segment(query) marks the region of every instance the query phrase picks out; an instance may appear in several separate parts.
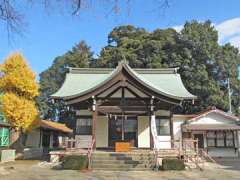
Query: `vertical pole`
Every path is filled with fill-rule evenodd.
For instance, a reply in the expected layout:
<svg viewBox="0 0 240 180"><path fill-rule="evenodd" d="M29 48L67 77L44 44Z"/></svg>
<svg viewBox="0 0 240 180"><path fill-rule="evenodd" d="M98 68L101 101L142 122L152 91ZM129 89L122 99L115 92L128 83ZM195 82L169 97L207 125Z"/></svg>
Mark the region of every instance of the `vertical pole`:
<svg viewBox="0 0 240 180"><path fill-rule="evenodd" d="M171 148L174 148L174 140L173 127L173 120L172 111L171 109L170 116L170 123L169 121L170 125L170 129L171 143ZM179 146L180 148L180 145Z"/></svg>
<svg viewBox="0 0 240 180"><path fill-rule="evenodd" d="M92 108L93 112L92 117L92 140L95 140L95 141L93 145L93 149L96 149L96 125L97 113L97 108L98 110L95 98L93 96L93 104Z"/></svg>
<svg viewBox="0 0 240 180"><path fill-rule="evenodd" d="M228 76L228 93L229 107L229 112L232 113L231 99L231 90L230 83L230 79Z"/></svg>
<svg viewBox="0 0 240 180"><path fill-rule="evenodd" d="M124 117L122 113L122 117L121 121L122 119L122 125L121 127L122 131L122 135L121 133L122 137L122 141L124 141Z"/></svg>
<svg viewBox="0 0 240 180"><path fill-rule="evenodd" d="M51 130L50 135L50 148L53 148L53 132Z"/></svg>
<svg viewBox="0 0 240 180"><path fill-rule="evenodd" d="M150 133L150 149L153 149L154 147L153 137L152 133L152 129L151 126L152 128L151 119L153 115L153 114L150 110L149 115L149 119Z"/></svg>
<svg viewBox="0 0 240 180"><path fill-rule="evenodd" d="M154 148L154 144L152 132L152 127L151 120L153 115L154 117L154 105L153 107L154 100L154 96L152 96L150 101L150 105L149 118L150 132L150 148L153 149Z"/></svg>
<svg viewBox="0 0 240 180"><path fill-rule="evenodd" d="M42 129L40 127L39 131L40 137L39 143L39 147L42 148Z"/></svg>

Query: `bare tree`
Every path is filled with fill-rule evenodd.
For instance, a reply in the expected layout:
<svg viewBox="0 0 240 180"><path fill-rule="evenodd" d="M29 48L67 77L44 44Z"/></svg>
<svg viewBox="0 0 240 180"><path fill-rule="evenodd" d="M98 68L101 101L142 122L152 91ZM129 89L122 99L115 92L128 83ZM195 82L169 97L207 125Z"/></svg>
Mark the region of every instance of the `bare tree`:
<svg viewBox="0 0 240 180"><path fill-rule="evenodd" d="M78 16L80 13L88 8L90 8L96 4L101 3L102 3L110 7L111 11L110 13L114 13L117 14L121 12L120 6L120 2L123 3L129 4L129 2L134 0L38 0L21 0L21 4L26 4L42 3L46 10L51 13L51 8L54 7L54 9L58 8L62 5L63 9L70 9L70 12L72 16ZM22 34L23 25L25 24L24 13L19 10L18 11L19 2L15 0L0 0L0 22L4 27L5 25L9 36L12 33ZM163 10L169 7L169 0L153 0L157 5L159 7L159 11Z"/></svg>

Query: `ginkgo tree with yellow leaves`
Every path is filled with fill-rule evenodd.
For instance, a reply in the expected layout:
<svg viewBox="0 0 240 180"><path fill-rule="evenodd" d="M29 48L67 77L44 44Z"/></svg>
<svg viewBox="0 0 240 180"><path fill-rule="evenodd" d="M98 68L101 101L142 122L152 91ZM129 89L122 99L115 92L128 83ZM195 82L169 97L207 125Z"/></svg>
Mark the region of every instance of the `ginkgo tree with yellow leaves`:
<svg viewBox="0 0 240 180"><path fill-rule="evenodd" d="M4 114L9 123L15 128L15 130L21 133L25 133L31 130L39 124L39 116L37 107L35 103L35 99L39 93L38 91L39 87L36 81L36 77L34 72L30 68L27 63L24 57L19 53L12 53L0 66L0 90L3 94L2 101L2 110Z"/></svg>

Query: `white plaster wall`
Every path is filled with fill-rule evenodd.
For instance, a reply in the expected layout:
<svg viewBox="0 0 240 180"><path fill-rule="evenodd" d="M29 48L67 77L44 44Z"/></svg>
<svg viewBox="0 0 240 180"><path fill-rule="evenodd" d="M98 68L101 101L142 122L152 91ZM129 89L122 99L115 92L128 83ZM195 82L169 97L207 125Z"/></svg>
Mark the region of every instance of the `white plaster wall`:
<svg viewBox="0 0 240 180"><path fill-rule="evenodd" d="M91 143L92 139L92 136L90 135L75 135L75 138L77 142L80 142L75 146L78 148L88 148L90 143Z"/></svg>
<svg viewBox="0 0 240 180"><path fill-rule="evenodd" d="M108 147L108 118L105 116L98 116L97 120L96 121L96 147Z"/></svg>
<svg viewBox="0 0 240 180"><path fill-rule="evenodd" d="M138 147L141 148L150 148L150 132L149 121L149 117L147 116L138 116Z"/></svg>
<svg viewBox="0 0 240 180"><path fill-rule="evenodd" d="M84 116L86 115L89 116L87 115L91 116L92 114L92 112L86 109L87 110L76 110L76 115L79 116Z"/></svg>
<svg viewBox="0 0 240 180"><path fill-rule="evenodd" d="M192 121L191 124L234 124L237 122L234 120L228 119L225 117L215 113L211 113L207 115L196 120L197 121Z"/></svg>
<svg viewBox="0 0 240 180"><path fill-rule="evenodd" d="M36 129L28 133L27 139L26 142L26 146L29 147L39 147L40 139L40 129Z"/></svg>
<svg viewBox="0 0 240 180"><path fill-rule="evenodd" d="M174 141L178 141L180 142L175 142L175 146L177 147L181 147L182 145L182 133L181 126L184 122L184 120L180 119L176 120L174 120L173 123L173 131Z"/></svg>
<svg viewBox="0 0 240 180"><path fill-rule="evenodd" d="M170 116L170 111L166 110L159 110L155 112L155 115L158 116Z"/></svg>
<svg viewBox="0 0 240 180"><path fill-rule="evenodd" d="M158 148L161 149L170 149L171 147L171 136L160 136L156 137L158 138L159 145Z"/></svg>

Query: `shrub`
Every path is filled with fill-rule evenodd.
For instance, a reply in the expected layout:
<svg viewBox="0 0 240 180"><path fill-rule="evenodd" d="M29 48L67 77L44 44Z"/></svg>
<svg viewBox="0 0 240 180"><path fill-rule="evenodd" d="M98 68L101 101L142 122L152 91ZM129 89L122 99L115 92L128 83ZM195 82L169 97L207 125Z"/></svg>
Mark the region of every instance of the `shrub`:
<svg viewBox="0 0 240 180"><path fill-rule="evenodd" d="M68 156L65 156L63 159L63 169L79 170L87 168L87 156L85 155L72 155Z"/></svg>
<svg viewBox="0 0 240 180"><path fill-rule="evenodd" d="M183 170L185 169L185 165L183 161L184 160L176 159L163 159L162 162L162 170Z"/></svg>

